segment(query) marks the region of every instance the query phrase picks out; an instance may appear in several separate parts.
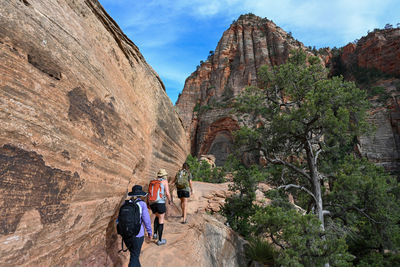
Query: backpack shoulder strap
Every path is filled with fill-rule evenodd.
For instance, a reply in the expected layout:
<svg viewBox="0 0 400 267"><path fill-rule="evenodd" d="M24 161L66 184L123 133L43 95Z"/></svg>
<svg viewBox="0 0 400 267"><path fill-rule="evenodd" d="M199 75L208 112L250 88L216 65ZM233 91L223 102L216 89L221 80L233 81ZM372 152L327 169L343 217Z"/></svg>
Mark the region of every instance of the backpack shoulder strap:
<svg viewBox="0 0 400 267"><path fill-rule="evenodd" d="M119 254L122 250L122 252L125 252L129 250L126 246L126 249L124 249L124 242L122 238L121 240L121 248L118 252Z"/></svg>
<svg viewBox="0 0 400 267"><path fill-rule="evenodd" d="M141 199L137 199L133 202L139 207L140 215L141 217L142 214L142 206L138 203L142 200Z"/></svg>

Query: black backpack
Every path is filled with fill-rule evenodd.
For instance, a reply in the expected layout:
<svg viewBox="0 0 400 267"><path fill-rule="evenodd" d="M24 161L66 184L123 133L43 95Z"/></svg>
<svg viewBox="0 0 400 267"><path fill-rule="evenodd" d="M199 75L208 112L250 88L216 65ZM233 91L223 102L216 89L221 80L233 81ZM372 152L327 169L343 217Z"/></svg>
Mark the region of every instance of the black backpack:
<svg viewBox="0 0 400 267"><path fill-rule="evenodd" d="M121 245L122 249L119 251L128 251L123 249L123 242L129 250L132 245L133 240L132 237L134 237L140 232L141 226L141 207L139 203L140 199L136 199L138 200L132 201L126 200L120 209L118 217L117 229L117 233L122 236L123 241Z"/></svg>

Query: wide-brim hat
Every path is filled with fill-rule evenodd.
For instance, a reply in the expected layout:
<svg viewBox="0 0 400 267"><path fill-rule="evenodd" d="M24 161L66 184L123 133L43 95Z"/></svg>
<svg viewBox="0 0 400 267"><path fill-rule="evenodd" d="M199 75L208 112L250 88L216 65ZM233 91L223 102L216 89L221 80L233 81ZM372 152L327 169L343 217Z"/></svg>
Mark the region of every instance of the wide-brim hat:
<svg viewBox="0 0 400 267"><path fill-rule="evenodd" d="M165 169L160 169L157 174L157 177L161 177L168 176L168 174Z"/></svg>
<svg viewBox="0 0 400 267"><path fill-rule="evenodd" d="M132 191L128 193L128 196L133 196L131 197L138 196L143 196L143 197L147 196L147 193L142 190L142 186L138 185L136 185L132 187Z"/></svg>

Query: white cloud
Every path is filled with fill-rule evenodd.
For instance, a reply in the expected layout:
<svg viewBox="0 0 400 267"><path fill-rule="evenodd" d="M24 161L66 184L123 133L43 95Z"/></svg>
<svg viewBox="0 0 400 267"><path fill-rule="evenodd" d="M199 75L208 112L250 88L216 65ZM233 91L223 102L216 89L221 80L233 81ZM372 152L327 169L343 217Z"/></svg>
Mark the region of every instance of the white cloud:
<svg viewBox="0 0 400 267"><path fill-rule="evenodd" d="M147 30L141 30L134 27L128 27L125 31L127 35L134 39L134 42L140 44L140 48L156 48L161 49L165 46L170 45L177 41L177 40L181 35L184 28L172 27L165 25L158 25Z"/></svg>
<svg viewBox="0 0 400 267"><path fill-rule="evenodd" d="M190 73L187 72L187 70L183 70L179 68L171 68L171 64L169 63L165 64L162 64L158 65L157 71L158 71L169 80L174 81L178 83L182 83L189 75Z"/></svg>
<svg viewBox="0 0 400 267"><path fill-rule="evenodd" d="M220 12L221 6L221 4L222 3L213 1L207 5L203 5L198 7L197 10L199 13L199 15L207 16L211 16L216 14Z"/></svg>

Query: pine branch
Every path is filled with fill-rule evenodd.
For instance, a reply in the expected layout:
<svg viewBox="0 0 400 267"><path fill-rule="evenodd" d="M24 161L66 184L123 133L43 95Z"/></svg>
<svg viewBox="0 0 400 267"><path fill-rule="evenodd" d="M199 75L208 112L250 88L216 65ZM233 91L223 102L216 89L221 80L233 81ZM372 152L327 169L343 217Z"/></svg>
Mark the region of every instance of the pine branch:
<svg viewBox="0 0 400 267"><path fill-rule="evenodd" d="M350 209L353 209L359 212L365 216L366 217L373 222L377 224L382 224L385 222L381 222L377 221L369 216L369 215L362 210L354 206L351 206Z"/></svg>
<svg viewBox="0 0 400 267"><path fill-rule="evenodd" d="M292 164L288 162L277 158L273 159L266 156L266 159L270 162L274 164L287 166L288 167L293 170L307 178L311 183L311 178L309 174L308 174L302 169L301 169L293 164ZM266 153L265 155L267 155Z"/></svg>
<svg viewBox="0 0 400 267"><path fill-rule="evenodd" d="M320 149L316 152L316 154L314 158L314 163L316 166L318 158L319 154L323 151Z"/></svg>
<svg viewBox="0 0 400 267"><path fill-rule="evenodd" d="M331 203L326 206L329 206L337 207L339 208L344 212L351 210L354 210L360 213L371 221L377 224L382 224L385 222L376 221L376 220L372 218L366 213L361 209L355 206L346 207L340 206L342 205L334 204ZM341 217L337 215L333 217Z"/></svg>
<svg viewBox="0 0 400 267"><path fill-rule="evenodd" d="M286 191L290 189L290 188L294 188L302 190L309 194L314 199L315 203L318 203L317 199L313 193L309 190L306 188L305 187L293 184L286 184L288 185L283 185L278 187L278 189L284 188L285 190Z"/></svg>
<svg viewBox="0 0 400 267"><path fill-rule="evenodd" d="M327 216L331 216L331 212L327 210L323 210L322 212L324 216L327 215Z"/></svg>
<svg viewBox="0 0 400 267"><path fill-rule="evenodd" d="M271 232L270 237L273 242L273 243L277 245L283 249L285 249L285 246L281 244L277 241L276 240Z"/></svg>

